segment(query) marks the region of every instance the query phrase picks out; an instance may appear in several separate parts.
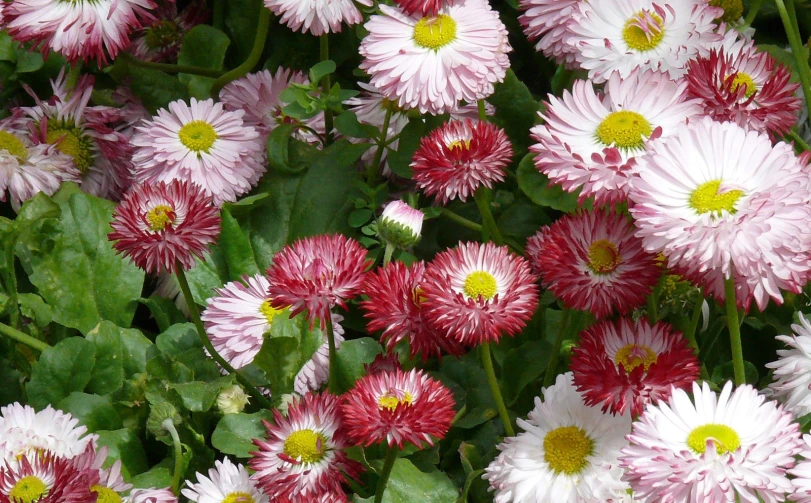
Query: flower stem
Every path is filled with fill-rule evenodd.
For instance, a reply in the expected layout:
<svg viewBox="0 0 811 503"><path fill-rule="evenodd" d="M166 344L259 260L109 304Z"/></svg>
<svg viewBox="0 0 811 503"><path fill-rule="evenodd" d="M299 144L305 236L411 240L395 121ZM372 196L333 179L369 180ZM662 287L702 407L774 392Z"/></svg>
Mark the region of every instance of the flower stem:
<svg viewBox="0 0 811 503"><path fill-rule="evenodd" d="M232 81L244 76L254 68L258 62L264 50L268 32L271 14L270 10L261 3L257 30L253 46L246 60L236 68L219 77L212 85L211 90L211 97L217 99L219 95L219 91L226 85Z"/></svg>
<svg viewBox="0 0 811 503"><path fill-rule="evenodd" d="M482 99L477 101L478 116L480 121L487 121L486 109L485 100Z"/></svg>
<svg viewBox="0 0 811 503"><path fill-rule="evenodd" d="M746 17L744 21L744 26L749 27L753 23L762 4L762 0L753 0L750 4L749 10Z"/></svg>
<svg viewBox="0 0 811 503"><path fill-rule="evenodd" d="M337 357L332 318L331 313L324 319L326 333L328 342L329 356L329 367L328 390L333 393L337 393L338 382L337 381Z"/></svg>
<svg viewBox="0 0 811 503"><path fill-rule="evenodd" d="M10 338L26 345L36 350L41 352L51 347L51 346L44 342L28 335L12 327L2 323L0 323L0 332Z"/></svg>
<svg viewBox="0 0 811 503"><path fill-rule="evenodd" d="M383 265L384 267L390 263L392 258L393 253L396 247L390 243L387 242L386 245L384 253L383 261Z"/></svg>
<svg viewBox="0 0 811 503"><path fill-rule="evenodd" d="M482 186L474 193L474 199L481 214L483 221L484 227L488 232L490 237L495 244L500 246L504 244L503 238L497 225L490 209L490 200L491 190L486 187Z"/></svg>
<svg viewBox="0 0 811 503"><path fill-rule="evenodd" d="M180 73L209 77L214 78L218 78L224 73L218 70L192 66L161 63L139 60L123 52L119 57L124 59L128 64L147 69L156 70L171 74Z"/></svg>
<svg viewBox="0 0 811 503"><path fill-rule="evenodd" d="M792 20L796 15L794 8L794 0L775 0L775 4L777 8L782 21L789 41L793 56L796 62L801 85L809 113L809 120L811 120L811 68L807 59L804 55L804 45L801 40L799 31L796 26L796 22Z"/></svg>
<svg viewBox="0 0 811 503"><path fill-rule="evenodd" d="M387 483L396 460L398 456L399 449L395 446L388 449L376 488L374 503L381 503L386 489Z"/></svg>
<svg viewBox="0 0 811 503"><path fill-rule="evenodd" d="M174 449L174 470L171 487L172 492L177 496L179 496L179 490L182 467L182 446L177 431L171 418L167 418L161 423L161 427L171 435Z"/></svg>
<svg viewBox="0 0 811 503"><path fill-rule="evenodd" d="M476 232L481 232L483 227L479 224L467 219L448 209L444 207L440 209L442 215L455 222L467 228Z"/></svg>
<svg viewBox="0 0 811 503"><path fill-rule="evenodd" d="M213 8L212 23L214 27L218 29L222 29L224 22L225 8L225 4L226 0L213 0Z"/></svg>
<svg viewBox="0 0 811 503"><path fill-rule="evenodd" d="M811 150L811 148L799 135L794 129L790 129L787 134L803 151L807 151Z"/></svg>
<svg viewBox="0 0 811 503"><path fill-rule="evenodd" d="M16 238L12 238L7 244L8 248L5 255L6 263L5 268L2 269L3 273L3 280L6 291L9 298L10 310L10 320L11 328L18 329L20 322L20 313L17 288L18 290L15 267L15 254Z"/></svg>
<svg viewBox="0 0 811 503"><path fill-rule="evenodd" d="M386 111L380 137L373 162L367 167L367 183L371 188L374 184L377 176L381 169L382 159L383 153L385 152L388 130L393 112L391 107L389 106Z"/></svg>
<svg viewBox="0 0 811 503"><path fill-rule="evenodd" d="M571 314L571 310L563 307L560 323L554 344L544 376L543 387L546 388L551 385L556 375L559 355L566 332L568 327Z"/></svg>
<svg viewBox="0 0 811 503"><path fill-rule="evenodd" d="M732 353L734 374L735 381L738 386L745 384L745 370L741 340L739 320L737 307L734 276L734 272L730 270L730 277L724 279L725 297L725 302L727 318L727 323L730 335L730 341Z"/></svg>
<svg viewBox="0 0 811 503"><path fill-rule="evenodd" d="M480 345L480 353L482 362L487 378L492 395L496 403L499 414L507 435L511 437L515 435L500 389L498 381L495 375L491 356L490 345L487 341Z"/></svg>
<svg viewBox="0 0 811 503"><path fill-rule="evenodd" d="M324 111L324 115L326 138L326 144L327 146L331 144L333 140L333 112L328 108ZM320 37L320 61L326 61L330 59L329 52L329 33L325 32ZM331 87L332 87L330 75L326 75L323 80L323 84L322 91L325 96L329 96ZM386 131L387 127L383 130Z"/></svg>
<svg viewBox="0 0 811 503"><path fill-rule="evenodd" d="M197 306L191 293L189 285L184 271L180 262L176 260L176 275L180 288L187 303L189 312L193 322L197 330L201 342L212 358L224 369L230 374L234 374L239 382L243 385L262 407L267 408L271 408L271 404L260 391L255 388L246 378L232 367L214 348L207 335L201 320Z"/></svg>

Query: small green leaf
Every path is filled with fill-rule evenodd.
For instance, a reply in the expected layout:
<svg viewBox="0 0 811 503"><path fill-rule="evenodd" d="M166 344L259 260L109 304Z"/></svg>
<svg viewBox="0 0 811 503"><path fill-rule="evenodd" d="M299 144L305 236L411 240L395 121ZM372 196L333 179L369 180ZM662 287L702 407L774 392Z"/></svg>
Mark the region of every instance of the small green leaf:
<svg viewBox="0 0 811 503"><path fill-rule="evenodd" d="M577 202L579 191L572 193L565 192L559 185L550 185L549 179L546 176L539 172L534 163L534 154L531 153L524 156L519 165L517 171L517 177L519 186L524 193L533 203L545 207L550 207L556 210L569 213L574 211L579 207Z"/></svg>
<svg viewBox="0 0 811 503"><path fill-rule="evenodd" d="M226 414L219 422L211 437L212 445L221 452L241 458L248 458L250 451L256 450L256 445L251 441L256 438L261 439L265 438L265 429L261 420L272 421L272 413L266 410L251 414Z"/></svg>
<svg viewBox="0 0 811 503"><path fill-rule="evenodd" d="M335 128L343 135L349 137L366 139L375 138L380 134L377 128L373 126L359 122L355 113L351 111L346 111L338 115L335 121Z"/></svg>
<svg viewBox="0 0 811 503"><path fill-rule="evenodd" d="M181 323L170 327L165 331L157 336L155 344L158 350L163 354L169 356L175 356L180 354L191 348L197 348L202 346L197 331L193 324L189 323Z"/></svg>
<svg viewBox="0 0 811 503"><path fill-rule="evenodd" d="M123 353L120 333L118 327L108 321L104 321L88 333L86 340L94 344L95 348L96 360L91 380L87 386L88 391L101 395L114 392L121 388L125 377L123 365ZM115 429L118 427L107 427L101 429Z"/></svg>
<svg viewBox="0 0 811 503"><path fill-rule="evenodd" d="M41 354L39 360L32 365L31 378L26 387L30 404L37 409L41 409L50 404L56 404L74 392L82 392L90 381L95 363L95 345L81 337L71 337L61 341L54 346L46 349Z"/></svg>
<svg viewBox="0 0 811 503"><path fill-rule="evenodd" d="M348 340L343 342L337 352L336 359L336 370L338 378L338 389L330 391L339 394L345 392L352 388L356 380L365 375L365 365L372 363L377 355L382 352L382 348L374 339L368 338L360 338L362 339Z"/></svg>
<svg viewBox="0 0 811 503"><path fill-rule="evenodd" d="M399 139L397 151L390 151L387 158L389 168L396 174L401 177L409 179L413 176L410 166L414 154L418 148L422 137L428 133L425 122L421 119L417 118L409 121L403 129Z"/></svg>
<svg viewBox="0 0 811 503"><path fill-rule="evenodd" d="M42 68L44 64L43 56L38 52L32 52L22 48L17 51L17 62L16 69L17 73L29 73L34 72Z"/></svg>
<svg viewBox="0 0 811 503"><path fill-rule="evenodd" d="M292 136L297 126L293 124L284 124L275 128L268 137L267 145L268 165L269 169L282 174L296 174L301 172L307 168L309 159L315 151L314 147L294 139ZM296 154L291 160L291 144L295 149Z"/></svg>
<svg viewBox="0 0 811 503"><path fill-rule="evenodd" d="M219 241L229 272L229 276L232 281L240 279L246 275L252 276L259 273L259 269L256 263L250 241L248 237L242 229L237 221L226 208L221 209L221 232Z"/></svg>
<svg viewBox="0 0 811 503"><path fill-rule="evenodd" d="M309 74L309 78L310 82L314 85L318 85L324 77L333 73L336 71L336 63L330 60L326 60L318 63L311 68Z"/></svg>
<svg viewBox="0 0 811 503"><path fill-rule="evenodd" d="M407 459L401 458L396 460L390 476L386 490L383 496L383 503L412 503L416 501L423 503L454 503L459 496L459 491L444 472L436 471L425 473L420 471Z"/></svg>
<svg viewBox="0 0 811 503"><path fill-rule="evenodd" d="M67 397L60 401L55 407L76 417L82 425L86 426L90 432L95 432L101 430L114 430L123 427L121 417L114 407L109 396L103 396L78 392L73 392Z"/></svg>
<svg viewBox="0 0 811 503"><path fill-rule="evenodd" d="M222 70L225 56L231 41L226 34L216 28L203 24L198 24L184 35L181 49L178 55L178 64L217 70ZM190 96L200 99L208 99L211 87L215 79L198 75L180 74L177 79L187 84Z"/></svg>
<svg viewBox="0 0 811 503"><path fill-rule="evenodd" d="M143 473L149 466L141 441L132 430L125 428L108 431L98 431L94 432L99 436L98 442L99 446L105 446L109 449L104 468L111 466L116 460L121 460L123 474L126 480L138 474ZM171 474L169 474L169 482L165 483L158 481L152 485L142 486L135 484L137 477L131 480L136 487L168 487L171 482ZM141 479L148 479L148 476Z"/></svg>
<svg viewBox="0 0 811 503"><path fill-rule="evenodd" d="M53 320L53 311L51 307L45 303L39 295L27 293L17 295L21 313L25 316L33 321L39 327L45 327Z"/></svg>

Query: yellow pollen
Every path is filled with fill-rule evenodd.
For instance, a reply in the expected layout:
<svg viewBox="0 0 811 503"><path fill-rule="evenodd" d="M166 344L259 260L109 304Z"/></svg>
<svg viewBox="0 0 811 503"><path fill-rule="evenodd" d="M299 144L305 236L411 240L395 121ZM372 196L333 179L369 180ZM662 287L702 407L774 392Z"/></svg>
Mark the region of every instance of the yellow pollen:
<svg viewBox="0 0 811 503"><path fill-rule="evenodd" d="M424 302L426 298L422 289L418 287L412 291L412 299L414 303L417 307L421 307L422 303Z"/></svg>
<svg viewBox="0 0 811 503"><path fill-rule="evenodd" d="M624 41L629 48L639 52L646 52L655 49L663 39L664 35L663 19L658 15L647 10L642 10L626 21L622 34Z"/></svg>
<svg viewBox="0 0 811 503"><path fill-rule="evenodd" d="M118 493L107 487L99 485L94 485L89 489L93 492L97 493L97 503L121 503L122 499Z"/></svg>
<svg viewBox="0 0 811 503"><path fill-rule="evenodd" d="M744 94L746 98L750 98L757 91L757 87L754 81L751 76L743 72L738 72L732 79L731 87L731 91L735 92L742 86L746 87L745 88Z"/></svg>
<svg viewBox="0 0 811 503"><path fill-rule="evenodd" d="M651 134L653 130L651 125L640 113L624 110L610 113L599 125L596 132L596 136L601 143L606 146L614 145L618 148L629 150L644 149L644 142Z"/></svg>
<svg viewBox="0 0 811 503"><path fill-rule="evenodd" d="M722 193L718 192L721 184L721 180L713 180L702 184L691 194L689 202L690 205L698 214L711 213L719 215L724 211L733 214L737 212L735 205L740 198L745 193L741 190L732 190Z"/></svg>
<svg viewBox="0 0 811 503"><path fill-rule="evenodd" d="M382 409L387 409L390 411L394 411L400 405L410 406L413 402L414 398L410 393L406 392L402 393L398 393L394 391L389 391L388 393L381 396L378 400L379 407Z"/></svg>
<svg viewBox="0 0 811 503"><path fill-rule="evenodd" d="M567 426L557 428L546 434L543 441L544 451L544 457L549 466L556 474L563 473L570 475L580 473L588 464L588 457L593 453L593 441L584 430L576 426Z"/></svg>
<svg viewBox="0 0 811 503"><path fill-rule="evenodd" d="M0 150L5 150L10 154L16 157L20 161L25 161L29 155L23 142L14 134L0 130Z"/></svg>
<svg viewBox="0 0 811 503"><path fill-rule="evenodd" d="M646 372L651 365L657 361L657 354L647 346L634 344L629 344L620 348L615 355L615 364L618 366L622 365L628 374L641 364Z"/></svg>
<svg viewBox="0 0 811 503"><path fill-rule="evenodd" d="M736 451L740 446L740 438L736 432L727 425L710 423L702 425L692 430L688 436L686 443L691 450L698 454L703 454L706 449L706 445L708 440L712 441L715 445L716 450L719 454L723 454Z"/></svg>
<svg viewBox="0 0 811 503"><path fill-rule="evenodd" d="M497 293L497 282L494 276L485 271L474 271L467 276L464 282L463 289L464 294L469 298L477 300L481 298L488 300L492 299Z"/></svg>
<svg viewBox="0 0 811 503"><path fill-rule="evenodd" d="M198 153L203 152L207 154L214 144L218 137L213 127L209 124L200 120L195 120L184 125L178 133L181 143L189 149Z"/></svg>
<svg viewBox="0 0 811 503"><path fill-rule="evenodd" d="M304 429L293 432L284 443L284 453L291 458L306 463L314 463L319 461L325 456L325 438L320 434L308 429Z"/></svg>
<svg viewBox="0 0 811 503"><path fill-rule="evenodd" d="M48 486L39 478L32 475L20 478L7 495L12 503L34 503L38 501L48 493Z"/></svg>
<svg viewBox="0 0 811 503"><path fill-rule="evenodd" d="M171 226L174 222L175 216L174 210L169 206L160 204L156 206L149 211L146 216L150 229L156 232L163 231L167 226Z"/></svg>
<svg viewBox="0 0 811 503"><path fill-rule="evenodd" d="M234 492L228 494L222 503L254 503L254 499L249 493L245 492Z"/></svg>
<svg viewBox="0 0 811 503"><path fill-rule="evenodd" d="M589 249L587 267L596 274L607 274L612 272L621 264L621 256L615 244L607 240L597 240L592 243Z"/></svg>
<svg viewBox="0 0 811 503"><path fill-rule="evenodd" d="M457 148L461 150L470 150L471 140L457 140L452 142L448 144L447 148L452 151Z"/></svg>
<svg viewBox="0 0 811 503"><path fill-rule="evenodd" d="M64 127L49 127L46 136L46 141L51 144L56 144L58 150L67 155L72 157L75 167L84 175L94 163L94 153L93 155L91 140L84 135L79 129L72 127L66 126Z"/></svg>
<svg viewBox="0 0 811 503"><path fill-rule="evenodd" d="M440 14L439 16L427 17L422 18L415 26L413 37L415 43L419 46L424 48L436 50L452 42L456 39L457 24L448 14Z"/></svg>
<svg viewBox="0 0 811 503"><path fill-rule="evenodd" d="M269 299L266 299L260 306L259 310L267 319L268 323L272 323L274 317L281 313L285 311L284 309L277 309L273 308Z"/></svg>

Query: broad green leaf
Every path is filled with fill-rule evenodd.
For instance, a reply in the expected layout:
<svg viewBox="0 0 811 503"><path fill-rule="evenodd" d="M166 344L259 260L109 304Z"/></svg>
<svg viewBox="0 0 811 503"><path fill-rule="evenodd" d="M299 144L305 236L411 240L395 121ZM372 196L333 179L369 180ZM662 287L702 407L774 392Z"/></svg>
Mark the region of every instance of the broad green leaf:
<svg viewBox="0 0 811 503"><path fill-rule="evenodd" d="M160 331L164 331L174 324L185 322L186 318L180 310L176 306L172 300L154 294L147 298L138 299L143 304L148 307Z"/></svg>
<svg viewBox="0 0 811 503"><path fill-rule="evenodd" d="M51 307L45 303L39 295L27 293L17 295L21 314L34 321L37 327L45 327L53 320L53 311Z"/></svg>
<svg viewBox="0 0 811 503"><path fill-rule="evenodd" d="M383 496L383 503L412 503L416 501L423 503L454 503L459 495L459 491L444 472L436 471L428 473L420 472L408 459L398 458L395 463L390 476L386 490Z"/></svg>
<svg viewBox="0 0 811 503"><path fill-rule="evenodd" d="M372 363L377 355L381 353L382 349L375 339L367 338L360 338L362 339L348 340L343 342L337 352L336 357L336 369L338 380L338 390L330 390L335 393L342 393L352 388L356 380L365 375L365 365Z"/></svg>
<svg viewBox="0 0 811 503"><path fill-rule="evenodd" d="M158 488L169 487L172 482L173 474L171 469L163 466L155 466L147 471L142 473L136 477L132 478L131 482L135 488Z"/></svg>
<svg viewBox="0 0 811 503"><path fill-rule="evenodd" d="M214 27L199 23L184 35L182 45L178 57L178 64L217 70L222 70L226 53L231 41L226 34ZM189 95L200 99L208 99L211 87L215 79L196 75L179 74L178 79L188 85Z"/></svg>
<svg viewBox="0 0 811 503"><path fill-rule="evenodd" d="M266 146L266 150L268 158L268 170L280 174L296 175L306 170L311 158L317 149L313 146L296 139L292 136L296 129L296 124L280 124L270 133Z"/></svg>
<svg viewBox="0 0 811 503"><path fill-rule="evenodd" d="M534 163L534 154L528 154L523 157L517 169L517 177L519 186L526 196L530 198L532 202L543 207L550 207L556 210L569 213L577 209L578 205L577 201L579 192L571 193L566 192L558 185L550 185L550 181L546 176L539 172Z"/></svg>
<svg viewBox="0 0 811 503"><path fill-rule="evenodd" d="M16 69L17 73L29 73L34 72L42 68L44 64L44 61L41 53L27 50L21 47L21 48L17 50L17 60Z"/></svg>
<svg viewBox="0 0 811 503"><path fill-rule="evenodd" d="M226 208L221 209L221 233L219 239L219 245L223 252L228 269L231 281L237 280L246 275L254 276L260 272L255 260L254 256L248 236L244 233L236 219L235 219Z"/></svg>
<svg viewBox="0 0 811 503"><path fill-rule="evenodd" d="M312 84L317 84L326 76L335 72L337 68L335 62L330 60L326 60L318 63L311 68L309 74L309 79Z"/></svg>
<svg viewBox="0 0 811 503"><path fill-rule="evenodd" d="M546 368L552 348L548 342L536 340L526 343L510 351L505 358L502 370L502 378L500 384L504 398L508 405L512 405L524 388L543 374Z"/></svg>
<svg viewBox="0 0 811 503"><path fill-rule="evenodd" d="M253 46L257 28L258 14L264 6L262 0L230 0L225 4L224 27L233 45L233 53L229 58L235 66L246 60Z"/></svg>
<svg viewBox="0 0 811 503"><path fill-rule="evenodd" d="M0 33L0 61L16 61L16 54L14 50L14 45L12 39L10 35L4 31L5 32Z"/></svg>
<svg viewBox="0 0 811 503"><path fill-rule="evenodd" d="M417 118L410 120L403 129L400 136L397 150L389 152L387 158L388 165L392 172L401 177L409 179L413 176L410 166L414 154L418 148L422 137L428 133L427 127L425 123L422 119Z"/></svg>
<svg viewBox="0 0 811 503"><path fill-rule="evenodd" d="M30 405L37 409L41 409L50 404L56 404L73 392L82 392L90 381L95 363L95 345L81 337L71 337L61 341L54 346L43 351L40 356L39 360L32 365L31 378L26 387Z"/></svg>
<svg viewBox="0 0 811 503"><path fill-rule="evenodd" d="M101 430L114 430L123 427L119 414L113 406L112 402L109 396L103 396L78 392L74 392L56 404L55 407L76 417L82 425L86 426L90 432L95 432Z"/></svg>
<svg viewBox="0 0 811 503"><path fill-rule="evenodd" d="M157 70L147 69L129 65L127 71L129 87L142 102L145 107L153 113L160 108L166 109L170 102L178 100L188 100L189 96L186 84L182 83L177 77Z"/></svg>
<svg viewBox="0 0 811 503"><path fill-rule="evenodd" d="M263 439L265 435L265 429L262 423L262 419L272 421L272 413L266 410L251 414L226 414L219 422L211 437L211 442L214 447L225 454L248 459L250 451L256 450L256 445L251 441L255 438Z"/></svg>
<svg viewBox="0 0 811 503"><path fill-rule="evenodd" d="M504 128L512 143L516 156L523 156L529 144L529 130L535 123L540 106L535 100L525 84L516 77L512 70L508 69L504 81L496 85L494 94L486 100L496 107L496 120Z"/></svg>
<svg viewBox="0 0 811 503"><path fill-rule="evenodd" d="M195 327L190 323L175 324L162 333L157 336L155 344L158 350L165 355L170 356L176 356L191 348L201 347L201 343Z"/></svg>
<svg viewBox="0 0 811 503"><path fill-rule="evenodd" d="M254 365L265 373L275 399L279 399L283 394L292 392L295 377L304 364L309 360L324 340L322 333L317 327L311 330L305 316L299 315L290 320L286 312L275 316L271 324L271 331L267 334L261 350L254 359Z"/></svg>
<svg viewBox="0 0 811 503"><path fill-rule="evenodd" d="M25 400L22 387L22 381L25 376L13 367L11 362L4 358L0 358L0 407L15 402L21 402Z"/></svg>
<svg viewBox="0 0 811 503"><path fill-rule="evenodd" d="M123 365L124 354L122 347L121 338L118 327L106 321L100 324L88 333L86 339L95 345L96 360L91 379L86 388L89 392L101 395L114 392L122 387L125 376ZM114 427L107 427L101 429L117 429Z"/></svg>
<svg viewBox="0 0 811 503"><path fill-rule="evenodd" d="M366 124L360 123L355 113L351 111L345 111L336 117L335 122L336 129L343 135L348 137L368 139L377 137L381 132L376 127Z"/></svg>
<svg viewBox="0 0 811 503"><path fill-rule="evenodd" d="M212 407L217 397L222 390L232 385L235 379L232 375L218 379L213 382L205 382L197 381L186 383L175 384L171 387L179 394L186 409L192 412L206 412Z"/></svg>
<svg viewBox="0 0 811 503"><path fill-rule="evenodd" d="M128 479L147 470L149 466L146 455L143 448L142 443L134 432L125 428L108 431L95 431L99 438L98 442L100 446L105 446L109 449L105 467L112 465L117 459L122 461L122 472L125 478ZM167 484L161 480L155 480L153 485L142 486L135 484L136 478L131 481L138 487L167 487L171 482L171 473ZM150 478L148 482L154 482ZM147 476L141 479L148 479Z"/></svg>

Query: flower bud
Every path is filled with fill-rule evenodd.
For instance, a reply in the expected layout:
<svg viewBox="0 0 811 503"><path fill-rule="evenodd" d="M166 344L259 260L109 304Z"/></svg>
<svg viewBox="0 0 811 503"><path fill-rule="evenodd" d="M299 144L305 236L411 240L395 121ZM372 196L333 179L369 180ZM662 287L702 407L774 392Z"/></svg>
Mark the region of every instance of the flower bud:
<svg viewBox="0 0 811 503"><path fill-rule="evenodd" d="M420 210L411 207L402 201L396 200L387 205L378 221L378 233L381 238L392 245L399 248L409 248L419 242L421 236L421 232L424 215Z"/></svg>
<svg viewBox="0 0 811 503"><path fill-rule="evenodd" d="M241 386L235 384L228 388L227 388L220 392L216 400L218 408L225 414L233 414L240 413L249 402L249 397L244 391Z"/></svg>

